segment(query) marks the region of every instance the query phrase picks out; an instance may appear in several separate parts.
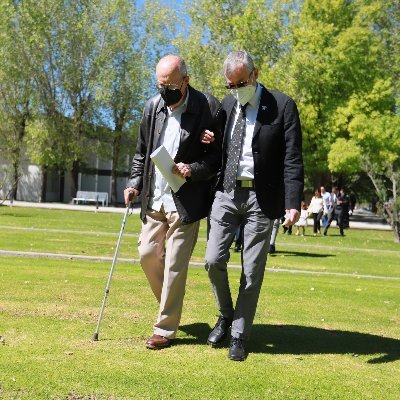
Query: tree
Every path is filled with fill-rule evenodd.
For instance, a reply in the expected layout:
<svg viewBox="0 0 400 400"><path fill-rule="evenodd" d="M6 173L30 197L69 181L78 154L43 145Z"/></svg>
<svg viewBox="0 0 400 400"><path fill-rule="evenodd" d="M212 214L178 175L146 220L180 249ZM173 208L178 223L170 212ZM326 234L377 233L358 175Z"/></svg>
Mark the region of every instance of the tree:
<svg viewBox="0 0 400 400"><path fill-rule="evenodd" d="M400 28L400 8L397 1L383 2L361 5L349 31L344 33L338 45L344 51L346 56L350 53L359 55L356 59L358 69L368 70L368 76L354 81L354 89L343 106L337 108L337 120L334 126L336 137L329 154L329 168L335 171L345 168L355 171L363 170L371 180L380 204L381 211L394 230L396 242L400 242L400 117L399 110L400 100L399 81L400 75L399 50ZM374 57L374 64L367 64L363 60L362 54ZM345 147L353 149L352 155L343 151ZM350 63L356 60L350 60L345 63Z"/></svg>
<svg viewBox="0 0 400 400"><path fill-rule="evenodd" d="M321 170L337 174L349 183L350 177L360 173L367 173L382 204L387 203L390 196L393 200L384 210L384 214L395 230L397 241L399 236L397 203L398 191L398 127L399 37L399 7L397 1L339 0L305 0L290 24L290 50L271 67L271 74L285 91L292 93L299 106L303 129L305 169L309 182L315 185L321 180Z"/></svg>
<svg viewBox="0 0 400 400"><path fill-rule="evenodd" d="M60 157L55 166L62 170L70 170L72 175L72 197L77 189L77 182L80 165L86 161L89 153L95 149L96 132L88 128L93 119L95 90L100 66L99 61L102 55L103 47L107 30L103 29L105 25L104 20L111 18L103 12L107 3L95 0L88 1L84 0L74 1L54 2L47 0L42 0L39 4L35 2L30 3L30 8L25 16L31 24L26 26L34 30L40 25L43 30L36 30L37 34L34 43L28 42L27 48L30 62L41 96L41 103L45 112L47 127L47 131L55 141L54 145L59 151ZM31 137L31 143L43 144L45 152L53 149L48 147L47 141L41 142L42 134L32 129L32 133L39 133L39 137ZM42 48L39 43L45 43ZM40 52L35 51L39 48Z"/></svg>
<svg viewBox="0 0 400 400"><path fill-rule="evenodd" d="M69 169L72 173L72 196L76 190L79 165L86 160L90 151L93 147L96 131L87 128L92 126L95 89L104 47L105 38L109 30L105 28L112 17L106 13L108 3L100 0L84 0L56 2L49 0L34 1L14 2L12 6L14 11L13 23L14 27L13 38L22 56L24 66L33 78L34 86L38 94L36 118L28 130L28 148L36 162L43 166L44 172L48 168L56 168L62 171Z"/></svg>
<svg viewBox="0 0 400 400"><path fill-rule="evenodd" d="M18 183L20 175L20 166L21 154L24 150L24 141L26 134L26 127L31 115L33 93L31 85L32 81L29 75L23 67L21 56L16 47L12 39L13 26L11 21L13 14L11 9L4 2L0 6L0 118L0 147L11 165L11 169L7 174L11 176L10 183L11 187L10 194L10 199L15 199L17 195Z"/></svg>
<svg viewBox="0 0 400 400"><path fill-rule="evenodd" d="M222 72L222 64L228 53L232 50L246 50L251 53L261 73L260 80L268 78L267 72L270 65L276 62L285 50L284 38L286 34L286 25L285 21L292 10L293 1L243 0L203 0L196 2L186 2L186 8L191 21L188 31L183 33L174 43L179 49L188 64L194 86L201 90L207 91L222 99L227 93L224 87L224 80ZM265 82L266 86L271 82Z"/></svg>
<svg viewBox="0 0 400 400"><path fill-rule="evenodd" d="M112 179L112 201L115 205L117 198L117 178L122 167L126 167L126 157L134 147L133 142L136 137L137 125L141 116L141 110L147 97L153 94L153 86L154 66L162 51L168 50L168 44L172 29L170 21L174 21L169 12L156 1L146 2L142 8L138 8L128 0L109 1L108 13L113 16L111 23L112 28L106 38L104 45L104 57L100 71L98 87L96 91L96 108L103 110L101 122L106 125L111 125ZM104 140L105 146L103 153L110 154L109 140Z"/></svg>
<svg viewBox="0 0 400 400"><path fill-rule="evenodd" d="M71 171L73 184L71 196L76 192L78 173L91 152L104 150L103 140L110 142L105 129L96 129L96 124L105 125L113 129L112 145L113 163L112 171L113 185L113 201L116 201L116 177L127 152L122 144L129 144L129 134L140 116L140 110L153 82L151 76L154 66L154 61L167 46L173 19L158 2L146 2L142 8L135 8L135 2L128 0L70 0L59 2L48 0L9 1L5 6L10 15L8 19L13 29L7 35L13 40L23 67L31 78L37 96L35 114L27 128L26 140L32 160L41 165L44 172L50 169Z"/></svg>

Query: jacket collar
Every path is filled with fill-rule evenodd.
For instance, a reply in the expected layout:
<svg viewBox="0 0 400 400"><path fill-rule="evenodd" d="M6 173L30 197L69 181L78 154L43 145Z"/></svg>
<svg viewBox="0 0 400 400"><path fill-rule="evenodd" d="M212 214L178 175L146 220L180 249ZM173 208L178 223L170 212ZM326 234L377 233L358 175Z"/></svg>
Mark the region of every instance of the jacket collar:
<svg viewBox="0 0 400 400"><path fill-rule="evenodd" d="M259 104L259 107L256 120L253 138L258 133L262 125L264 125L268 119L268 116L271 111L269 108L270 101L269 100L270 93L268 91L265 87L261 85L262 90L261 92L261 96Z"/></svg>

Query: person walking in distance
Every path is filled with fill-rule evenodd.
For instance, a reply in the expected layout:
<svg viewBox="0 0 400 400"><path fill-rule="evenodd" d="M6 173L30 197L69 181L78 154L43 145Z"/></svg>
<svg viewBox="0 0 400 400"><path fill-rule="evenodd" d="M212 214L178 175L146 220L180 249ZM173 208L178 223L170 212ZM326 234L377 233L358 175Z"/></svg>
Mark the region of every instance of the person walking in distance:
<svg viewBox="0 0 400 400"><path fill-rule="evenodd" d="M325 205L326 213L323 214L321 220L321 221L323 228L325 228L327 223L328 217L328 211L330 207L331 194L330 193L326 191L324 186L322 186L320 187L321 197L323 198Z"/></svg>
<svg viewBox="0 0 400 400"><path fill-rule="evenodd" d="M234 51L228 55L223 68L226 81L226 86L230 93L221 103L228 116L223 138L223 162L217 183L217 190L210 215L210 229L206 252L206 266L220 315L208 338L208 344L216 346L223 342L231 326L231 336L228 354L229 360L242 361L247 358L246 343L249 339L264 274L271 232L274 220L286 213L289 220L288 224L293 225L298 219L304 184L302 153L302 140L299 116L295 102L288 96L280 92L267 89L257 81L258 71L250 55L244 51ZM229 258L229 247L237 229L243 223L242 271L238 296L234 306L228 280L227 265Z"/></svg>
<svg viewBox="0 0 400 400"><path fill-rule="evenodd" d="M346 192L345 188L341 188L341 189L337 198L336 213L337 213L338 223L340 231L340 236L345 236L344 233L344 229L349 228L349 211L351 207L351 203L349 195Z"/></svg>
<svg viewBox="0 0 400 400"><path fill-rule="evenodd" d="M326 225L324 229L323 235L326 236L329 228L334 219L338 219L337 210L336 212L338 196L339 192L337 187L333 187L332 189L330 203L330 207L328 210L328 220Z"/></svg>
<svg viewBox="0 0 400 400"><path fill-rule="evenodd" d="M299 220L295 223L296 231L296 236L300 235L299 234L300 228L302 229L302 236L305 236L305 229L308 224L307 222L308 216L308 208L307 204L303 201L301 203L301 212Z"/></svg>
<svg viewBox="0 0 400 400"><path fill-rule="evenodd" d="M308 212L313 218L314 223L313 226L313 235L315 236L320 233L320 222L323 215L328 213L326 208L325 205L324 199L323 199L319 190L315 190L314 195L311 200L310 204L308 208Z"/></svg>
<svg viewBox="0 0 400 400"><path fill-rule="evenodd" d="M154 334L145 342L148 349L161 349L169 346L176 335L180 322L189 261L197 238L200 220L208 215L213 199L213 180L219 168L221 158L220 139L225 121L225 114L219 102L212 96L201 93L189 85L189 78L184 60L177 55L169 55L160 59L156 67L157 87L160 93L147 101L143 112L136 151L132 164L130 178L124 193L126 205L128 204L130 193L134 195L133 201L141 192L142 196L141 211L142 228L139 240L139 252L140 262L159 305L158 316L153 328ZM161 145L165 147L175 162L174 172L187 180L176 193L172 192L167 182L151 160L150 154ZM211 145L204 145L200 139L204 129L218 138Z"/></svg>

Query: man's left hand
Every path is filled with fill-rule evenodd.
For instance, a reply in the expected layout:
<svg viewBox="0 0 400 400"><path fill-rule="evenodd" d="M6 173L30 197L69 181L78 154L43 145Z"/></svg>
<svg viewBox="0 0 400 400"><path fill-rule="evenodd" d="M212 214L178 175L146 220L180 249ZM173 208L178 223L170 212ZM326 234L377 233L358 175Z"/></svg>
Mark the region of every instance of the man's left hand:
<svg viewBox="0 0 400 400"><path fill-rule="evenodd" d="M298 221L300 217L300 213L298 210L294 209L286 209L285 220L284 225L287 227L293 225Z"/></svg>
<svg viewBox="0 0 400 400"><path fill-rule="evenodd" d="M189 164L182 163L178 163L173 169L173 173L177 175L179 175L185 178L187 177L191 177L191 168Z"/></svg>

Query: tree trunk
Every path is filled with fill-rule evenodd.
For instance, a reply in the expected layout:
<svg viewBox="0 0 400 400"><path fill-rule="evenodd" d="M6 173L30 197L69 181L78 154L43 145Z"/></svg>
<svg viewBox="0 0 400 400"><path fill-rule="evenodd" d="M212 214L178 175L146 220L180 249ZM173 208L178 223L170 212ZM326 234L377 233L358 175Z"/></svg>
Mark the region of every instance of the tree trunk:
<svg viewBox="0 0 400 400"><path fill-rule="evenodd" d="M10 200L12 201L17 199L18 186L19 176L19 158L15 158L12 164L12 185L10 193Z"/></svg>
<svg viewBox="0 0 400 400"><path fill-rule="evenodd" d="M80 162L78 161L74 161L73 164L71 174L72 181L71 188L71 198L72 198L76 197L76 193L78 189L78 179L80 168Z"/></svg>
<svg viewBox="0 0 400 400"><path fill-rule="evenodd" d="M18 139L16 145L13 150L12 161L12 186L10 196L11 201L15 200L17 199L19 175L19 171L21 152L21 145L23 140L26 133L26 123L29 113L28 109L29 105L27 102L25 112L22 113L20 120L16 127L18 135Z"/></svg>
<svg viewBox="0 0 400 400"><path fill-rule="evenodd" d="M119 161L122 139L122 134L124 127L126 114L127 112L124 106L119 113L117 109L114 109L114 121L115 125L113 145L112 169L111 172L111 201L114 206L117 206L117 181L118 175Z"/></svg>
<svg viewBox="0 0 400 400"><path fill-rule="evenodd" d="M59 200L60 202L64 202L64 198L65 184L65 171L61 170L63 171L60 171L60 183L59 190L60 196Z"/></svg>
<svg viewBox="0 0 400 400"><path fill-rule="evenodd" d="M113 206L117 206L117 184L119 159L120 151L122 136L122 131L114 131L113 150L112 164L111 177L111 199Z"/></svg>
<svg viewBox="0 0 400 400"><path fill-rule="evenodd" d="M400 221L398 221L394 223L394 229L395 237L395 241L398 243L400 243Z"/></svg>
<svg viewBox="0 0 400 400"><path fill-rule="evenodd" d="M45 166L42 166L41 171L41 180L40 201L38 202L46 202L47 183L47 170Z"/></svg>

